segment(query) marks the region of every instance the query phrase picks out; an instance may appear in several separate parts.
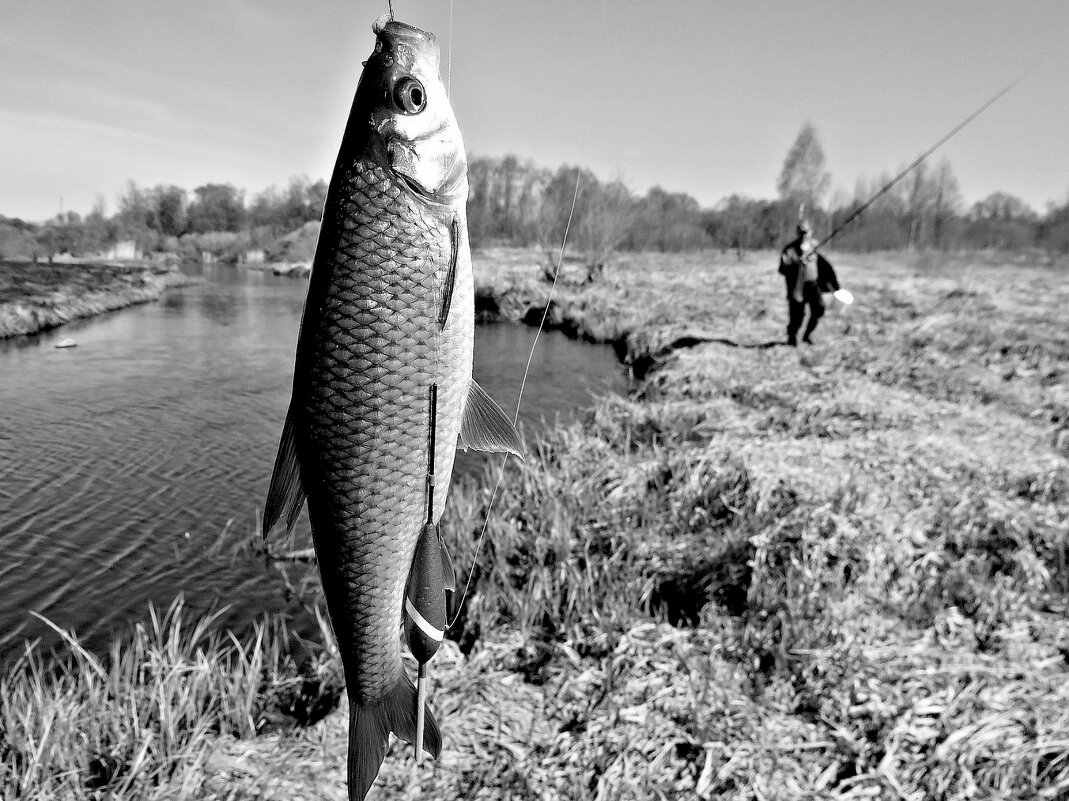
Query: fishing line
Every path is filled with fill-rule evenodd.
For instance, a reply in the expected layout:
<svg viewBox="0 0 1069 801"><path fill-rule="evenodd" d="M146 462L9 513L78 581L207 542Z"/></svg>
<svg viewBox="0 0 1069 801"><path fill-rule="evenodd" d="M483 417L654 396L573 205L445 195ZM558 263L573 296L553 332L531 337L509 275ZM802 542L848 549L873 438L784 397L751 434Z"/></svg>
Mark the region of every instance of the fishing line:
<svg viewBox="0 0 1069 801"><path fill-rule="evenodd" d="M576 182L568 218L566 224L561 247L554 273L548 299L533 341L522 380L513 421L514 427L518 422L518 418L523 395L536 347L550 310L572 222L579 192L582 169L580 165L577 170ZM582 163L583 152L581 148L580 164Z"/></svg>
<svg viewBox="0 0 1069 801"><path fill-rule="evenodd" d="M518 424L518 418L523 395L536 348L542 331L546 322L555 292L577 203L583 169L582 165L585 158L585 148L587 127L584 125L584 133L581 140L579 161L577 168L576 180L569 212L547 302L533 341L522 380L513 421L514 426ZM606 7L603 0L599 6L599 27L603 28L606 16Z"/></svg>
<svg viewBox="0 0 1069 801"><path fill-rule="evenodd" d="M452 52L453 20L453 13L454 5L453 0L450 0L450 10L448 36L449 51L447 61L447 82L446 80L447 96L451 96L451 74Z"/></svg>
<svg viewBox="0 0 1069 801"><path fill-rule="evenodd" d="M544 311L533 341L522 380L513 421L514 425L518 424L518 417L528 376L540 335L545 325L555 292L576 208L583 170L582 165L585 158L586 126L581 140L579 164L577 168L575 186L549 293ZM496 481L489 500L464 590L457 605L455 614L448 624L448 628L452 627L459 618L469 590L474 571L488 525L493 505L501 485L505 468L510 454L506 453L501 461ZM603 2L599 7L600 17L599 21L603 28L606 15L606 8Z"/></svg>
<svg viewBox="0 0 1069 801"><path fill-rule="evenodd" d="M558 279L577 203L583 169L579 166L577 170L576 181L570 208L555 269L547 303L534 338L522 380L513 421L515 426L518 422L518 418L524 390L540 334L546 322ZM489 500L464 590L457 604L456 613L447 626L451 628L459 618L465 602L488 525L492 508L503 479L504 469L510 455L506 452L499 467L496 481ZM580 152L580 165L585 155L585 136Z"/></svg>

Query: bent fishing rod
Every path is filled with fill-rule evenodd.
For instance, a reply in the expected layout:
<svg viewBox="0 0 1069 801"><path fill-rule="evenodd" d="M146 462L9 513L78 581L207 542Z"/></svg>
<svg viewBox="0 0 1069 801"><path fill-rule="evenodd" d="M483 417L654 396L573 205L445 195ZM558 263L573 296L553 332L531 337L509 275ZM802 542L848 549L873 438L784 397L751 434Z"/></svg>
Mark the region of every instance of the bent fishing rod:
<svg viewBox="0 0 1069 801"><path fill-rule="evenodd" d="M851 223L858 218L877 200L885 194L896 184L915 169L940 147L959 132L984 111L1021 82L1040 65L1037 64L1022 74L990 98L893 178L867 200L814 246L810 252L814 253L827 244Z"/></svg>

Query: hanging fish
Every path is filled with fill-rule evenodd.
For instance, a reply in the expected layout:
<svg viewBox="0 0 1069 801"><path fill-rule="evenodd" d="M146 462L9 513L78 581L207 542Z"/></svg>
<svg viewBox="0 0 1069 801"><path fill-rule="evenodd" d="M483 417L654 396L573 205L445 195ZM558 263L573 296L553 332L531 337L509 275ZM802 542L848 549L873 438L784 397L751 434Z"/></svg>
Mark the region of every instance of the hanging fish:
<svg viewBox="0 0 1069 801"><path fill-rule="evenodd" d="M434 35L388 18L375 22L376 47L364 65L328 191L296 353L292 395L264 511L265 536L281 521L290 528L306 500L327 606L342 657L350 706L348 771L349 799L363 799L379 771L392 733L412 743L416 738L417 716L427 715L421 748L437 757L442 743L435 717L424 709L402 664L400 646L403 620L408 642L422 666L433 654L444 628L444 593L452 574L438 533L457 447L520 454L521 442L509 419L472 378L474 327L473 281L466 226L467 166L462 138L440 77L438 49Z"/></svg>

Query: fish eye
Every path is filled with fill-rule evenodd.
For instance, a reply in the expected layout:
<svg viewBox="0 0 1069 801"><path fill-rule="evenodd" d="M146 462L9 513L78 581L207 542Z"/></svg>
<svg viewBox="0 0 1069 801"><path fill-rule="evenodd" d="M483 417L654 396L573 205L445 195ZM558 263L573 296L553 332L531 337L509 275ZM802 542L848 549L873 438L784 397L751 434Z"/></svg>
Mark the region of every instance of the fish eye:
<svg viewBox="0 0 1069 801"><path fill-rule="evenodd" d="M426 107L426 97L424 88L419 81L411 77L405 77L398 81L394 88L393 97L396 106L406 114L418 114Z"/></svg>

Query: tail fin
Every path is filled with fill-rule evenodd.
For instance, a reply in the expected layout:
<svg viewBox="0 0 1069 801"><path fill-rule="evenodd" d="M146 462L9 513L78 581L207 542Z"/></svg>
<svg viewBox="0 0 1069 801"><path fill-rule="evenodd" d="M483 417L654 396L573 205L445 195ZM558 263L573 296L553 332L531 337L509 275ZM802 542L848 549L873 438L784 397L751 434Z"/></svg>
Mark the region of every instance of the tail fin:
<svg viewBox="0 0 1069 801"><path fill-rule="evenodd" d="M415 741L417 696L416 689L407 676L402 675L390 693L380 702L362 707L351 701L349 716L348 789L350 801L363 801L378 773L387 750L390 732L409 742ZM441 734L432 712L427 708L422 750L437 758L441 749Z"/></svg>

